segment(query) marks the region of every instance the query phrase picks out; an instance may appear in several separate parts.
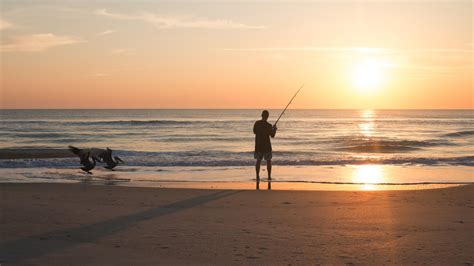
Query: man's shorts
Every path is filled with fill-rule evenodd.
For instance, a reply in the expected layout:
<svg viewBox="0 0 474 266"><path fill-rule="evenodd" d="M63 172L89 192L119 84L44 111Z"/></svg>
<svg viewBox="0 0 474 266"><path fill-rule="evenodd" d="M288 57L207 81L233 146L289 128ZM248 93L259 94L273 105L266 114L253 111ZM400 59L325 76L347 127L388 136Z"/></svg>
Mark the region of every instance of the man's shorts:
<svg viewBox="0 0 474 266"><path fill-rule="evenodd" d="M267 160L271 160L272 158L272 153L271 151L269 152L254 152L254 159L260 160L264 159Z"/></svg>

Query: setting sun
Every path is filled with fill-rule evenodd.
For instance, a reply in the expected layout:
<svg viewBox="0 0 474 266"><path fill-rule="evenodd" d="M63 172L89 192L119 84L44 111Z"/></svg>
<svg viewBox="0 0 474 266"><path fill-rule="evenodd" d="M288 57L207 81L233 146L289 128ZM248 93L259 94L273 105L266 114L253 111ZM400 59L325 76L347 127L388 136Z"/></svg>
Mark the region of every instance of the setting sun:
<svg viewBox="0 0 474 266"><path fill-rule="evenodd" d="M371 58L369 59L365 59L356 63L353 69L352 74L352 83L355 88L360 90L367 91L371 91L377 89L379 89L383 82L385 78L385 72L384 74L382 63L378 60Z"/></svg>

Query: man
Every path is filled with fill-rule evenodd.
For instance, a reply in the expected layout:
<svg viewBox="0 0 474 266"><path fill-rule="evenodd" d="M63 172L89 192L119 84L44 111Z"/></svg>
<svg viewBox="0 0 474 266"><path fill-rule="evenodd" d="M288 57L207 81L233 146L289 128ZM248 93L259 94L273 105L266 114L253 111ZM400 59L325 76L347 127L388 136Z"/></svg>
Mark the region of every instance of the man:
<svg viewBox="0 0 474 266"><path fill-rule="evenodd" d="M272 149L271 144L270 137L274 138L277 130L276 126L272 126L271 124L267 122L269 115L269 111L265 110L261 113L262 119L255 122L253 129L255 136L255 148L254 157L256 160L256 189L259 190L259 186L260 178L259 173L262 159L265 159L267 163L268 181L268 189L271 190L271 177L272 161L271 163L272 155Z"/></svg>

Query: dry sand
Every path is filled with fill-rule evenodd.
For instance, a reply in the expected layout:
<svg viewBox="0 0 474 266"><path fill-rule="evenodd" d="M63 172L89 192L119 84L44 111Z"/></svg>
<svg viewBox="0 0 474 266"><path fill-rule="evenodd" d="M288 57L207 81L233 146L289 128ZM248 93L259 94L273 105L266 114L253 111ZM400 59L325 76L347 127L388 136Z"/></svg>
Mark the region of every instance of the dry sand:
<svg viewBox="0 0 474 266"><path fill-rule="evenodd" d="M326 264L472 264L474 260L474 186L466 186L431 190L403 191L264 191L144 188L87 185L83 184L0 184L1 215L0 240L0 264L18 263L23 264L186 264L267 264L271 265Z"/></svg>

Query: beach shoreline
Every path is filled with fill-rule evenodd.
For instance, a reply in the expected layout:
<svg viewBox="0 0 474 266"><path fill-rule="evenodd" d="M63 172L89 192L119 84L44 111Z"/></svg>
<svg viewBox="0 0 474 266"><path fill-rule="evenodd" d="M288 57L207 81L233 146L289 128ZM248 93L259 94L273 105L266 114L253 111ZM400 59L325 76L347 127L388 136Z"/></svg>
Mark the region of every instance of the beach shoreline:
<svg viewBox="0 0 474 266"><path fill-rule="evenodd" d="M6 168L0 168L0 183L72 183L96 185L109 185L142 187L221 189L242 189L253 190L255 186L255 170L253 166L239 167L167 167L119 166L113 171L104 168L100 165L93 169L92 174L85 173L77 167L58 166L51 162L46 163L38 160L16 160L10 161L0 160ZM405 190L438 188L461 185L472 184L472 167L433 166L429 167L415 166L369 165L323 166L285 166L275 165L273 169L272 181L274 190ZM262 171L261 188L266 189L267 173ZM37 167L38 164L45 164L47 167ZM74 159L73 163L79 164Z"/></svg>
<svg viewBox="0 0 474 266"><path fill-rule="evenodd" d="M99 186L84 184L0 184L2 216L0 248L0 263L51 264L241 264L251 263L281 265L296 264L468 264L474 262L472 251L472 234L474 227L473 200L474 186L470 185L440 189L375 191L268 191L205 189L149 188L118 186Z"/></svg>

